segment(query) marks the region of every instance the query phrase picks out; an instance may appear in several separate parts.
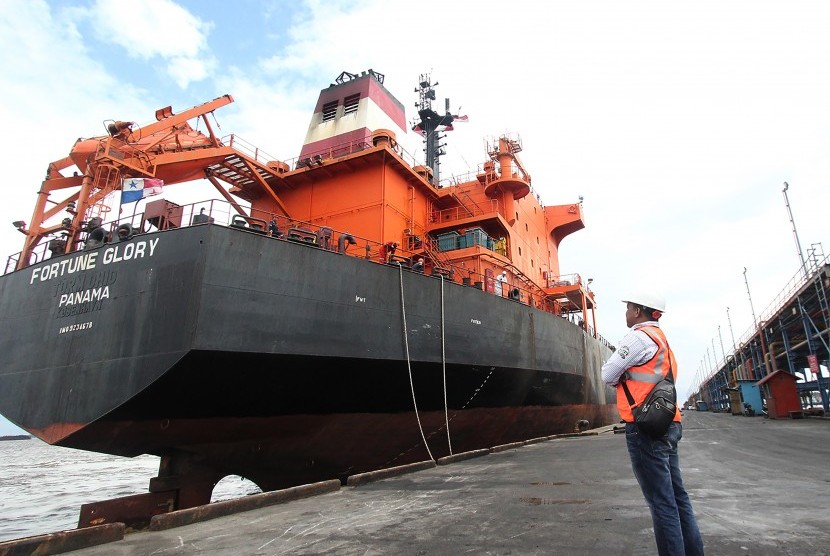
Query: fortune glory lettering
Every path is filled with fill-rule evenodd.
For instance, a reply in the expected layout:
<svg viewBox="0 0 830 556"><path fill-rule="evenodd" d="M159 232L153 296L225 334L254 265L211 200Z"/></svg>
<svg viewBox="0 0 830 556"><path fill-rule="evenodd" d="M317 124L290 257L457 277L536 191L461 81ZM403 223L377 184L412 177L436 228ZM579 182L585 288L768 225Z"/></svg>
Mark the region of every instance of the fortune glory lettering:
<svg viewBox="0 0 830 556"><path fill-rule="evenodd" d="M94 269L99 262L98 258L101 253L100 263L105 265L147 257L152 257L159 242L159 237L151 240L145 240L107 247L102 252L98 250L62 260L54 263L34 268L30 278L30 284L34 284L36 281L43 282L77 272Z"/></svg>

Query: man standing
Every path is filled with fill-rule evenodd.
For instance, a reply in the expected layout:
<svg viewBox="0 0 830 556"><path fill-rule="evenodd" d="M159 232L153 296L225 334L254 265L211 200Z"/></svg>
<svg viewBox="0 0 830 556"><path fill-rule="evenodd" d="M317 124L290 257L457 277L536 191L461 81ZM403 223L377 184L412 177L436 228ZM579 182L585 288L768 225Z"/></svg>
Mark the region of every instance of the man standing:
<svg viewBox="0 0 830 556"><path fill-rule="evenodd" d="M677 445L682 436L681 414L677 408L674 420L663 437L654 439L638 429L634 421L633 412L621 383L625 381L636 406L642 404L655 384L671 372L676 383L677 369L675 357L657 321L665 310L665 300L661 295L651 292L640 292L622 301L627 302L626 323L630 330L620 342L619 348L602 367L602 380L617 390L617 407L625 425L627 445L633 470L651 512L659 556L696 556L704 554L702 540L688 494L684 488L680 471Z"/></svg>
<svg viewBox="0 0 830 556"><path fill-rule="evenodd" d="M496 279L499 283L499 295L503 297L505 296L508 287L507 282L507 272L505 269Z"/></svg>

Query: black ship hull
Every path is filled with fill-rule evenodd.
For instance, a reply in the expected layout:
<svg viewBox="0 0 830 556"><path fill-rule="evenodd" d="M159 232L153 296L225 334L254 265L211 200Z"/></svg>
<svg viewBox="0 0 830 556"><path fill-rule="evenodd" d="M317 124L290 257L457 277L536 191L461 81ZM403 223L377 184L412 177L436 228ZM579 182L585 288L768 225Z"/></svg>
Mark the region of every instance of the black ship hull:
<svg viewBox="0 0 830 556"><path fill-rule="evenodd" d="M211 471L215 480L229 474L245 475L265 490L348 475L571 430L583 418L598 427L617 418L613 402L598 373L609 349L568 320L508 299L397 267L221 226L205 225L137 236L132 240L49 260L0 278L0 343L7 362L0 372L0 413L39 438L53 444L128 456L145 453L176 457L186 454L188 463Z"/></svg>

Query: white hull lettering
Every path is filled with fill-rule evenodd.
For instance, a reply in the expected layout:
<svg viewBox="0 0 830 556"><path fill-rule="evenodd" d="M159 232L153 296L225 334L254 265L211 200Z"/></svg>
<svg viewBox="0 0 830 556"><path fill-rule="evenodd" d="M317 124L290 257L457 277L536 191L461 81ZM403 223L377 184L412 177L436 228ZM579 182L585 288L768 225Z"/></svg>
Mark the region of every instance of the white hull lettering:
<svg viewBox="0 0 830 556"><path fill-rule="evenodd" d="M120 244L104 249L100 262L98 259L100 250L73 256L54 263L34 268L30 277L30 285L36 282L44 282L67 275L85 271L95 269L99 262L104 265L153 256L160 238L149 240L135 241L124 244Z"/></svg>
<svg viewBox="0 0 830 556"><path fill-rule="evenodd" d="M66 326L61 327L57 330L59 334L64 334L64 333L91 329L93 325L92 320L87 322L74 324Z"/></svg>
<svg viewBox="0 0 830 556"><path fill-rule="evenodd" d="M42 282L68 274L95 268L97 262L98 252L92 252L71 258L33 269L29 284L33 284L37 280Z"/></svg>
<svg viewBox="0 0 830 556"><path fill-rule="evenodd" d="M59 307L73 305L106 299L110 298L109 287L105 286L101 288L88 289L80 292L65 293L60 296Z"/></svg>
<svg viewBox="0 0 830 556"><path fill-rule="evenodd" d="M149 256L153 256L159 237L148 242L146 241L131 243L124 245L118 245L105 249L103 257L103 264L110 264L145 257L146 249L149 245Z"/></svg>

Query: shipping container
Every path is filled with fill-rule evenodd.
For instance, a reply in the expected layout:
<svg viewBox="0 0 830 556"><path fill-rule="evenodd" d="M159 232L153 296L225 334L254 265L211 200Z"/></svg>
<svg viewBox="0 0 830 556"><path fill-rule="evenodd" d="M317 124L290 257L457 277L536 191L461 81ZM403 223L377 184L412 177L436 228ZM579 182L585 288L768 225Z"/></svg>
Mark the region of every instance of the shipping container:
<svg viewBox="0 0 830 556"><path fill-rule="evenodd" d="M441 234L437 236L440 251L445 251L454 250L458 248L458 243L459 233L454 231Z"/></svg>
<svg viewBox="0 0 830 556"><path fill-rule="evenodd" d="M478 227L466 229L465 235L467 247L478 245L487 247L487 241L488 237L485 231Z"/></svg>

